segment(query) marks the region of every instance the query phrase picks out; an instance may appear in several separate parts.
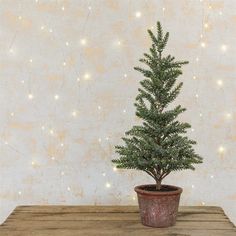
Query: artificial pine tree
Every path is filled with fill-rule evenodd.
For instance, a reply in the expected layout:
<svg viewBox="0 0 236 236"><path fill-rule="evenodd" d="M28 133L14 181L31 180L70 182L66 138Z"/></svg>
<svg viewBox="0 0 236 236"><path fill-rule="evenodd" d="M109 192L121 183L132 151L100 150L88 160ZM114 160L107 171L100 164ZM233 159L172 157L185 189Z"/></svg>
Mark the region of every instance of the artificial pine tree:
<svg viewBox="0 0 236 236"><path fill-rule="evenodd" d="M143 120L142 125L137 125L125 133L126 137L122 138L125 144L122 146L116 146L116 152L120 155L119 159L111 160L118 168L135 169L144 171L149 175L154 178L156 185L156 190L161 190L161 184L163 179L173 171L185 169L195 169L193 164L202 163L202 159L194 150L192 146L197 143L184 135L191 124L181 122L176 120L179 114L187 110L179 105L172 109L168 109L168 105L175 100L181 89L184 83L180 82L176 85L176 80L182 73L181 69L182 65L187 64L187 61L176 61L174 57L170 55L165 56L162 54L169 37L168 31L164 36L160 22L157 22L157 36L155 36L151 30L147 30L152 40L152 45L149 54L144 52L144 58L138 60L147 65L148 69L144 69L139 67L134 67L134 69L142 73L146 78L140 82L142 87L138 89L139 93L136 98L135 107L136 105L136 116Z"/></svg>

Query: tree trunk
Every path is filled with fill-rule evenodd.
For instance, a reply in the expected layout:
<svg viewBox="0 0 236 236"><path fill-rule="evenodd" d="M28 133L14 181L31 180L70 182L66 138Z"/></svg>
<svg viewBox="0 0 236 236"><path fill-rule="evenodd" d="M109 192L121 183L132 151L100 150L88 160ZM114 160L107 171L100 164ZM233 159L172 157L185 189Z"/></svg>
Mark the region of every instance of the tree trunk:
<svg viewBox="0 0 236 236"><path fill-rule="evenodd" d="M156 180L156 189L158 192L161 188L161 180Z"/></svg>

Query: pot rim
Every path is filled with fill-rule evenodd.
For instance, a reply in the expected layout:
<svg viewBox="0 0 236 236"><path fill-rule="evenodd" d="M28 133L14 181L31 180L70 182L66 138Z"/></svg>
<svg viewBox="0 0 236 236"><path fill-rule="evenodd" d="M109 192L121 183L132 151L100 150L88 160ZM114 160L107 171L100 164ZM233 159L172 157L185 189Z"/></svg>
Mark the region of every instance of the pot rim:
<svg viewBox="0 0 236 236"><path fill-rule="evenodd" d="M162 195L160 196L167 195L174 195L181 194L183 190L183 189L177 186L171 185L161 185L167 187L175 188L177 190L169 191L161 191L163 192L153 191L143 190L142 188L146 187L147 186L155 186L155 184L147 184L145 185L139 185L134 188L135 192L139 193L137 194L146 195L158 196Z"/></svg>

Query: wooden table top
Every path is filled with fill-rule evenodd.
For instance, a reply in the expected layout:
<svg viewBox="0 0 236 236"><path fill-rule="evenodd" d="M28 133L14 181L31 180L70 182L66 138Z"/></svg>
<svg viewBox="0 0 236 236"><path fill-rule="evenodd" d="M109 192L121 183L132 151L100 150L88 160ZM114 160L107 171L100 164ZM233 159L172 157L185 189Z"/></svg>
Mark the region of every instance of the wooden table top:
<svg viewBox="0 0 236 236"><path fill-rule="evenodd" d="M202 206L180 207L176 224L175 226L168 228L152 228L144 226L140 223L139 215L137 206L73 206L52 205L48 206L18 206L0 227L0 236L78 236L82 235L86 236L93 235L133 235L138 236L153 235L188 236L186 235L201 236L236 236L236 228L229 220L220 207L210 206Z"/></svg>

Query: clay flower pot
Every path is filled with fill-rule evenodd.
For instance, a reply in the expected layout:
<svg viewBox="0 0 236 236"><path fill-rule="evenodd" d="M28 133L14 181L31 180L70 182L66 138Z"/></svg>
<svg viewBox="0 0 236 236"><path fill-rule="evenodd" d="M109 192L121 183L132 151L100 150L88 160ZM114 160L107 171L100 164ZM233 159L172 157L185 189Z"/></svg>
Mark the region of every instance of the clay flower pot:
<svg viewBox="0 0 236 236"><path fill-rule="evenodd" d="M141 186L136 186L134 190L137 192L139 206L141 219L142 224L146 226L155 227L167 227L175 225L179 204L180 196L182 192L182 188L174 186L168 185L161 185L161 191L155 191L155 185L139 185Z"/></svg>

